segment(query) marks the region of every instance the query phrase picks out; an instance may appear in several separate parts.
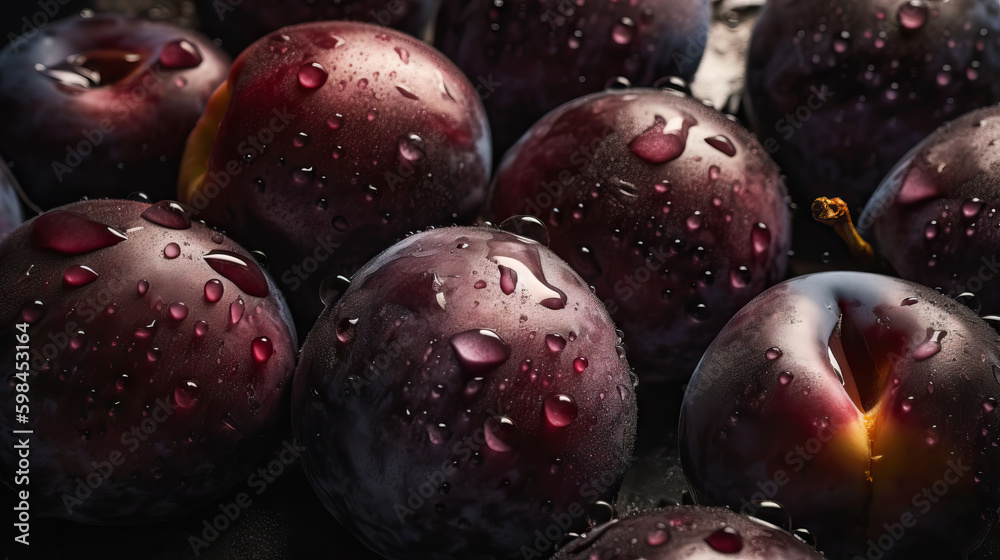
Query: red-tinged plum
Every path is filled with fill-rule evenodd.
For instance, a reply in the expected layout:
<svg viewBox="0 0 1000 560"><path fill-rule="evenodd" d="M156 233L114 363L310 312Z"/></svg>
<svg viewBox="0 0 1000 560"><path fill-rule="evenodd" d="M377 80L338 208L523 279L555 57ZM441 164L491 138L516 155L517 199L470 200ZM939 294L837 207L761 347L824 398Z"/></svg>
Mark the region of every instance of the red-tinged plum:
<svg viewBox="0 0 1000 560"><path fill-rule="evenodd" d="M0 243L0 280L7 293L0 303L0 370L5 381L0 389L0 402L13 413L0 418L4 441L0 458L7 472L14 473L19 461L12 430L31 429L31 514L96 524L132 524L180 514L206 504L242 479L267 452L277 424L288 411L286 399L295 363L296 335L280 293L247 252L221 234L199 224L177 203L162 202L154 205L122 200L83 201L52 210L22 225Z"/></svg>
<svg viewBox="0 0 1000 560"><path fill-rule="evenodd" d="M978 297L984 313L1000 316L1000 292L991 286L991 282L1000 277L1000 217L996 214L1000 201L1000 158L995 154L993 144L1000 136L1000 108L992 107L971 112L941 127L911 151L885 179L868 204L858 223L862 235L870 236L882 255L902 277L931 287L940 287L951 297L970 292Z"/></svg>
<svg viewBox="0 0 1000 560"><path fill-rule="evenodd" d="M821 560L823 556L810 547L779 528L751 517L734 513L728 509L693 506L680 506L648 511L616 520L594 529L587 536L571 542L562 548L553 560Z"/></svg>
<svg viewBox="0 0 1000 560"><path fill-rule="evenodd" d="M304 344L293 391L293 430L304 451L303 462L311 483L331 513L377 552L391 559L514 559L549 556L565 532L585 530L589 513L613 500L630 460L635 435L636 407L632 378L615 328L601 303L572 269L541 244L505 231L485 228L455 227L416 233L393 246L358 271L344 295L325 310Z"/></svg>
<svg viewBox="0 0 1000 560"><path fill-rule="evenodd" d="M679 422L682 466L699 503L740 508L752 513L757 502L769 500L782 504L797 526L809 529L829 558L965 558L984 537L1000 505L1000 419L996 410L1000 392L1000 337L967 307L927 287L896 278L860 272L827 272L795 278L764 292L735 316L707 351L687 389Z"/></svg>
<svg viewBox="0 0 1000 560"><path fill-rule="evenodd" d="M817 196L841 197L856 215L883 178L904 154L941 124L974 109L1000 101L1000 6L988 0L929 1L897 0L805 2L769 0L754 30L747 66L746 97L753 128L786 175L793 199L804 211ZM800 212L796 220L795 255L813 261L824 260L823 253L830 253L835 260L844 253L843 246L830 231L812 222L807 211Z"/></svg>
<svg viewBox="0 0 1000 560"><path fill-rule="evenodd" d="M435 27L435 45L453 60L473 82L487 109L492 127L495 154L498 158L533 124L551 110L568 101L601 90L611 81L621 78L636 86L651 86L660 79L671 75L688 81L694 77L706 46L710 19L710 2L706 0L646 0L626 2L611 0L572 1L568 0L498 0L493 2L477 0L444 1Z"/></svg>
<svg viewBox="0 0 1000 560"><path fill-rule="evenodd" d="M112 15L67 18L43 27L24 44L8 44L0 53L0 151L31 200L44 210L85 197L124 197L134 191L143 191L155 201L175 197L178 172L186 138L204 110L210 96L225 78L230 59L203 36L170 24Z"/></svg>
<svg viewBox="0 0 1000 560"><path fill-rule="evenodd" d="M379 26L350 22L320 22L287 27L256 42L235 61L229 80L215 93L209 109L189 140L180 188L182 200L189 202L209 223L224 228L246 247L266 252L303 335L324 307L319 294L324 279L334 275L350 276L366 262L408 232L427 226L473 222L485 201L490 165L489 129L483 107L463 74L438 52L412 37Z"/></svg>
<svg viewBox="0 0 1000 560"><path fill-rule="evenodd" d="M5 162L0 157L0 241L8 233L22 223L23 219L23 214L18 195L18 188L16 180L12 175Z"/></svg>
<svg viewBox="0 0 1000 560"><path fill-rule="evenodd" d="M700 102L672 90L628 89L593 94L564 105L537 123L504 158L494 179L490 202L497 220L520 214L534 215L549 227L550 247L596 288L627 340L631 364L643 380L683 380L689 377L705 349L734 313L759 293L784 277L791 227L786 194L778 169L748 131Z"/></svg>
<svg viewBox="0 0 1000 560"><path fill-rule="evenodd" d="M238 3L215 0L195 0L195 5L201 20L202 27L207 34L221 39L223 48L235 56L256 40L282 27L295 24L324 20L342 20L361 21L385 26L399 30L418 38L424 38L434 15L437 11L440 0L339 0L335 2L316 2L312 0L287 0L279 3L266 0L243 0Z"/></svg>

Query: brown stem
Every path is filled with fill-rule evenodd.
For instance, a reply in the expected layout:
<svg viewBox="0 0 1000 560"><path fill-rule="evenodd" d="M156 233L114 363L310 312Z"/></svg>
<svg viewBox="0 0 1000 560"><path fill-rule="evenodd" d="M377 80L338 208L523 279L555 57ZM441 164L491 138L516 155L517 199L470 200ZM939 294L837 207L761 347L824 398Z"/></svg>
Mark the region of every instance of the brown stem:
<svg viewBox="0 0 1000 560"><path fill-rule="evenodd" d="M854 225L847 204L839 197L832 198L820 197L813 201L811 207L812 217L817 221L832 227L837 234L845 241L854 257L867 265L875 265L874 251L870 244L861 237Z"/></svg>

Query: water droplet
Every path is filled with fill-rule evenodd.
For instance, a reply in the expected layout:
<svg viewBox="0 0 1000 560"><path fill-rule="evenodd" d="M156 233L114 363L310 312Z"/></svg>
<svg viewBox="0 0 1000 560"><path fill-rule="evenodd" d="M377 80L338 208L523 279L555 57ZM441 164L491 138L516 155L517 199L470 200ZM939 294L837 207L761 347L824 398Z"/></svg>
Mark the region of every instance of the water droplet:
<svg viewBox="0 0 1000 560"><path fill-rule="evenodd" d="M161 201L149 207L141 213L141 217L152 223L168 228L179 230L189 229L192 225L192 221L190 216L183 206L175 202L167 201Z"/></svg>
<svg viewBox="0 0 1000 560"><path fill-rule="evenodd" d="M982 309L982 302L973 292L964 292L954 297L954 300L968 308L978 315Z"/></svg>
<svg viewBox="0 0 1000 560"><path fill-rule="evenodd" d="M500 287L502 292L506 295L512 294L516 288L517 282L517 273L512 269L499 264L500 280Z"/></svg>
<svg viewBox="0 0 1000 560"><path fill-rule="evenodd" d="M565 338L558 334L554 333L550 333L545 336L545 341L548 348L552 353L561 352L566 346L567 342Z"/></svg>
<svg viewBox="0 0 1000 560"><path fill-rule="evenodd" d="M344 276L340 275L332 275L327 277L321 282L319 291L320 299L324 305L330 305L340 299L350 286L350 280Z"/></svg>
<svg viewBox="0 0 1000 560"><path fill-rule="evenodd" d="M347 219L343 216L335 216L332 220L331 224L335 230L343 232L349 230L349 223Z"/></svg>
<svg viewBox="0 0 1000 560"><path fill-rule="evenodd" d="M718 179L720 175L721 171L718 166L712 165L709 169L709 179L713 181Z"/></svg>
<svg viewBox="0 0 1000 560"><path fill-rule="evenodd" d="M22 309L21 316L23 321L30 324L36 322L42 318L44 314L44 304L40 301L37 300L28 304Z"/></svg>
<svg viewBox="0 0 1000 560"><path fill-rule="evenodd" d="M982 203L978 198L974 198L963 203L961 208L963 216L966 218L972 218L978 215L982 208Z"/></svg>
<svg viewBox="0 0 1000 560"><path fill-rule="evenodd" d="M233 252L222 250L213 250L202 257L212 269L229 280L247 294L258 297L267 297L269 293L267 280L264 274L253 260Z"/></svg>
<svg viewBox="0 0 1000 560"><path fill-rule="evenodd" d="M148 291L150 286L149 282L144 279L137 282L136 291L137 289L137 294L141 297L145 295Z"/></svg>
<svg viewBox="0 0 1000 560"><path fill-rule="evenodd" d="M231 303L230 308L230 325L233 326L239 323L245 311L245 301L240 297Z"/></svg>
<svg viewBox="0 0 1000 560"><path fill-rule="evenodd" d="M626 401L630 393L630 389L623 384L619 384L617 387L617 391L619 395L621 400Z"/></svg>
<svg viewBox="0 0 1000 560"><path fill-rule="evenodd" d="M509 418L505 416L491 417L484 422L484 434L487 445L493 450L499 452L507 452L513 450L516 446L517 431L513 421Z"/></svg>
<svg viewBox="0 0 1000 560"><path fill-rule="evenodd" d="M189 313L187 305L182 302L173 302L168 307L168 313L173 320L178 321L185 320Z"/></svg>
<svg viewBox="0 0 1000 560"><path fill-rule="evenodd" d="M781 349L777 347L772 347L767 349L765 353L767 359L772 361L782 357L783 353Z"/></svg>
<svg viewBox="0 0 1000 560"><path fill-rule="evenodd" d="M983 402L983 408L984 412L989 413L993 412L997 407L997 400L991 397Z"/></svg>
<svg viewBox="0 0 1000 560"><path fill-rule="evenodd" d="M65 270L63 276L63 282L65 286L74 288L84 286L92 282L97 279L98 275L94 270L89 267L81 265L72 265Z"/></svg>
<svg viewBox="0 0 1000 560"><path fill-rule="evenodd" d="M710 315L707 305L702 302L695 300L693 300L686 303L685 310L689 316L698 321L704 321L708 319Z"/></svg>
<svg viewBox="0 0 1000 560"><path fill-rule="evenodd" d="M655 530L651 531L647 534L646 541L649 546L656 547L661 546L669 540L670 534L662 528L658 528Z"/></svg>
<svg viewBox="0 0 1000 560"><path fill-rule="evenodd" d="M778 377L779 384L786 386L790 384L793 380L794 376L791 372L787 371L782 371Z"/></svg>
<svg viewBox="0 0 1000 560"><path fill-rule="evenodd" d="M204 298L210 303L216 303L222 298L224 290L224 286L220 280L216 279L211 279L204 285Z"/></svg>
<svg viewBox="0 0 1000 560"><path fill-rule="evenodd" d="M195 323L194 328L194 332L195 336L199 338L204 337L207 333L209 329L209 325L205 320L200 320Z"/></svg>
<svg viewBox="0 0 1000 560"><path fill-rule="evenodd" d="M633 20L627 17L623 17L613 26L612 33L612 40L619 45L627 45L633 40L635 32L635 24Z"/></svg>
<svg viewBox="0 0 1000 560"><path fill-rule="evenodd" d="M679 116L668 120L658 115L654 117L654 124L631 140L629 144L630 151L637 156L650 163L659 164L667 162L677 158L682 154L686 146L688 131L691 126L697 124L696 120L688 116Z"/></svg>
<svg viewBox="0 0 1000 560"><path fill-rule="evenodd" d="M32 243L37 249L45 249L65 254L83 254L112 246L128 239L125 235L107 225L91 220L73 212L54 210L40 216L32 222L30 235Z"/></svg>
<svg viewBox="0 0 1000 560"><path fill-rule="evenodd" d="M298 134L293 137L292 141L293 147L301 148L309 144L309 137L307 133L303 132L299 132Z"/></svg>
<svg viewBox="0 0 1000 560"><path fill-rule="evenodd" d="M326 81L328 77L328 72L319 63L311 62L302 65L298 71L298 81L304 87L310 89L315 89L321 87Z"/></svg>
<svg viewBox="0 0 1000 560"><path fill-rule="evenodd" d="M572 423L576 418L578 414L578 406L572 397L562 394L556 394L545 399L543 406L547 420L552 426L559 427L564 427Z"/></svg>
<svg viewBox="0 0 1000 560"><path fill-rule="evenodd" d="M484 373L506 362L510 356L511 348L495 331L487 329L473 329L453 335L449 342L463 370L471 374L477 374Z"/></svg>
<svg viewBox="0 0 1000 560"><path fill-rule="evenodd" d="M225 239L225 235L218 231L211 233L211 241L216 244L222 244Z"/></svg>
<svg viewBox="0 0 1000 560"><path fill-rule="evenodd" d="M190 42L182 39L171 42L164 46L160 54L159 61L164 67L171 68L191 68L199 65L203 61L202 56L197 46Z"/></svg>
<svg viewBox="0 0 1000 560"><path fill-rule="evenodd" d="M899 8L897 15L897 20L905 30L918 30L926 24L928 17L929 9L923 0L910 0Z"/></svg>
<svg viewBox="0 0 1000 560"><path fill-rule="evenodd" d="M912 396L908 399L903 401L900 406L902 412L907 413L911 411L912 409Z"/></svg>
<svg viewBox="0 0 1000 560"><path fill-rule="evenodd" d="M273 343L266 337L256 337L251 343L251 348L254 361L258 364L263 364L269 360L273 353Z"/></svg>
<svg viewBox="0 0 1000 560"><path fill-rule="evenodd" d="M395 47L394 50L396 52L400 59L404 64L408 64L410 54L405 48L401 47Z"/></svg>
<svg viewBox="0 0 1000 560"><path fill-rule="evenodd" d="M713 549L722 553L735 553L740 551L743 547L743 539L736 530L731 527L724 527L715 531L704 539L707 544Z"/></svg>
<svg viewBox="0 0 1000 560"><path fill-rule="evenodd" d="M515 234L528 240L533 241L545 246L549 245L549 236L547 228L538 218L528 215L514 215L504 220L500 225L500 229Z"/></svg>
<svg viewBox="0 0 1000 560"><path fill-rule="evenodd" d="M163 250L164 256L168 259L173 259L179 256L181 251L180 247L177 243L171 242L166 245Z"/></svg>
<svg viewBox="0 0 1000 560"><path fill-rule="evenodd" d="M918 298L914 297L909 297L904 299L903 299L900 305L902 307L914 305L918 303L919 302Z"/></svg>
<svg viewBox="0 0 1000 560"><path fill-rule="evenodd" d="M734 157L737 151L736 148L730 139L724 135L718 135L705 139L705 142L711 146L729 157Z"/></svg>
<svg viewBox="0 0 1000 560"><path fill-rule="evenodd" d="M915 349L913 353L913 358L918 361L925 360L937 354L941 349L941 341L947 333L947 331L928 329L929 333L929 338Z"/></svg>
<svg viewBox="0 0 1000 560"><path fill-rule="evenodd" d="M754 227L751 234L753 248L755 256L762 257L767 251L769 247L771 239L771 235L766 225L759 221Z"/></svg>
<svg viewBox="0 0 1000 560"><path fill-rule="evenodd" d="M730 283L735 288L741 288L746 286L752 281L752 276L750 271L747 266L739 266L738 268L731 271L730 276Z"/></svg>
<svg viewBox="0 0 1000 560"><path fill-rule="evenodd" d="M686 221L686 225L689 231L694 231L701 227L702 223L702 217L700 212L696 211L695 213L688 217Z"/></svg>
<svg viewBox="0 0 1000 560"><path fill-rule="evenodd" d="M185 381L176 386L174 392L174 400L179 407L187 409L192 407L197 403L200 392L198 385L193 381Z"/></svg>
<svg viewBox="0 0 1000 560"><path fill-rule="evenodd" d="M577 373L583 373L587 368L589 364L587 359L583 357L579 357L574 360L573 366L574 364L574 371Z"/></svg>

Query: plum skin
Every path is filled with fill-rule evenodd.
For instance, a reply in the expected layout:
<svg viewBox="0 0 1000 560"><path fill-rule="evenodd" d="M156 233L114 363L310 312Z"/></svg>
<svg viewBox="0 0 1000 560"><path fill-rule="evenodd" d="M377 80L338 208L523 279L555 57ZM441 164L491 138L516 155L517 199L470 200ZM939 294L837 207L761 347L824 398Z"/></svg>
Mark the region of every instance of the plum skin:
<svg viewBox="0 0 1000 560"><path fill-rule="evenodd" d="M224 79L230 63L228 56L202 35L167 23L110 15L71 17L47 25L18 48L9 44L0 53L0 151L31 200L45 210L86 197L123 197L141 190L154 201L174 198L179 165L188 134L200 117L211 94ZM64 86L36 71L36 63L54 67L69 56L105 49L118 50L140 56L126 75L114 75L114 82L84 89ZM195 46L201 61L194 66L166 67L158 61L166 45L182 39Z"/></svg>
<svg viewBox="0 0 1000 560"><path fill-rule="evenodd" d="M831 232L811 221L807 208L816 197L841 197L854 213L859 211L898 159L941 124L971 110L1000 102L1000 13L995 3L973 0L932 3L879 0L872 2L842 1L806 3L780 0L767 3L754 29L748 58L745 95L751 126L787 176L792 199L803 209L796 222L795 248L797 256L819 261L823 252L844 253L841 242Z"/></svg>
<svg viewBox="0 0 1000 560"><path fill-rule="evenodd" d="M747 130L697 101L670 90L636 88L592 94L565 104L537 123L506 155L493 180L490 197L493 216L499 220L518 214L532 214L548 225L551 249L572 265L594 287L625 334L630 362L644 381L686 380L714 336L740 307L784 276L791 229L785 189L777 168ZM688 130L682 154L664 162L649 161L630 148L655 122L685 117L698 122Z"/></svg>
<svg viewBox="0 0 1000 560"><path fill-rule="evenodd" d="M180 188L182 201L190 203L208 223L221 227L246 246L266 253L287 296L301 333L305 333L324 307L319 295L323 279L333 275L350 276L367 261L408 232L427 226L472 222L478 215L486 194L490 164L489 128L481 102L464 76L439 53L420 41L393 30L363 23L330 21L289 26L255 42L235 61L228 82L213 96L213 105L189 140Z"/></svg>
<svg viewBox="0 0 1000 560"><path fill-rule="evenodd" d="M621 76L636 86L652 86L659 79L670 76L691 80L699 65L707 40L711 8L708 0L643 0L637 3L600 0L573 3L564 0L483 2L476 0L456 0L443 3L436 22L434 44L455 62L475 84L485 103L492 127L495 153L498 159L534 123L550 111L568 101L603 89L610 80Z"/></svg>
<svg viewBox="0 0 1000 560"><path fill-rule="evenodd" d="M304 451L303 463L312 485L332 514L378 553L390 558L520 558L522 547L534 547L535 531L556 524L558 530L583 530L586 508L598 500L611 500L629 463L635 435L635 397L628 368L609 317L583 281L546 248L497 229L454 227L422 232L397 243L358 272L344 296L325 310L303 347L293 392L293 430ZM509 355L473 368L460 359L455 336L489 328L506 343ZM505 295L498 263L526 262L539 257L541 276L519 268L517 290ZM577 413L565 426L553 425L543 403L560 393L574 401ZM565 294L565 308L552 309L536 302L545 281ZM504 418L514 421L514 435L504 433L507 450L493 438ZM428 483L435 492L423 494Z"/></svg>
<svg viewBox="0 0 1000 560"><path fill-rule="evenodd" d="M696 506L678 506L646 511L618 519L593 530L589 536L566 544L552 560L593 560L599 558L642 558L646 560L670 560L678 558L731 558L735 560L821 560L823 556L785 531L759 520L735 513L725 508ZM712 546L713 539L719 539L727 548Z"/></svg>
<svg viewBox="0 0 1000 560"><path fill-rule="evenodd" d="M289 312L272 280L267 279L268 297L253 296L211 268L201 256L211 250L229 251L252 262L248 253L230 240L196 222L188 229L167 229L140 217L150 205L134 201L100 200L75 203L57 209L111 226L129 238L112 246L79 254L65 254L37 247L32 240L36 221L55 214L54 210L21 226L0 243L0 276L9 293L0 303L0 356L4 356L0 402L15 410L15 335L23 332L15 326L27 322L30 341L29 415L31 435L31 512L41 517L54 517L92 524L135 524L177 515L206 504L243 479L256 462L265 455L288 408L288 394L295 363L296 339ZM10 414L0 419L6 441L0 460L13 472L18 460L10 430L23 429ZM77 265L90 267L98 278L77 288L65 285L64 272ZM222 289L221 300L206 302L205 284L214 278ZM177 243L181 254L172 259L163 254L167 243ZM243 301L243 315L233 324L233 303ZM262 362L255 355L263 338L268 351Z"/></svg>
<svg viewBox="0 0 1000 560"><path fill-rule="evenodd" d="M741 310L712 344L690 382L682 408L680 434L682 465L699 503L739 508L758 500L773 500L784 505L795 522L813 532L822 550L832 558L851 558L891 535L894 543L886 558L916 554L947 558L970 552L986 533L1000 499L996 476L1000 452L993 446L1000 423L994 411L1000 392L993 373L1000 365L1000 345L996 333L964 306L924 286L903 280L864 273L829 272L795 278L769 289ZM834 350L847 383L842 385L826 351L841 318L839 339L845 351ZM932 354L925 345L937 336L941 349ZM860 388L860 405L848 396L852 385ZM939 478L948 484L944 495L936 489ZM890 534L904 524L903 535Z"/></svg>
<svg viewBox="0 0 1000 560"><path fill-rule="evenodd" d="M1000 315L1000 291L986 289L1000 265L995 260L1000 245L1000 230L993 227L1000 198L1000 184L996 170L998 159L993 153L991 144L1000 132L1000 109L989 107L971 112L942 126L912 149L897 165L875 192L858 221L859 233L869 238L901 277L929 286L940 287L951 297L967 292L977 294L984 314Z"/></svg>

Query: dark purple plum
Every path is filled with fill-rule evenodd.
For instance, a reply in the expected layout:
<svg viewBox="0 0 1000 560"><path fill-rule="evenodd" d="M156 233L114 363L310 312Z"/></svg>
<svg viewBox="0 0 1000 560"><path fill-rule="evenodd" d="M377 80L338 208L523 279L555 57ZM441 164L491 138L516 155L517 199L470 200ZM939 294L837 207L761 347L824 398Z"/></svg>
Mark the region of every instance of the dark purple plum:
<svg viewBox="0 0 1000 560"><path fill-rule="evenodd" d="M153 201L175 197L179 166L186 139L205 108L211 94L225 78L229 65L228 57L203 36L171 24L111 15L72 17L47 25L25 43L9 44L0 52L0 154L5 158L30 199L44 210L87 197L124 197L135 191L144 191Z"/></svg>
<svg viewBox="0 0 1000 560"><path fill-rule="evenodd" d="M617 520L596 528L585 537L568 543L552 560L808 560L823 560L823 556L785 531L754 518L734 513L728 509L693 506L681 506L644 512Z"/></svg>
<svg viewBox="0 0 1000 560"><path fill-rule="evenodd" d="M456 0L443 2L435 29L435 45L454 61L473 82L487 109L493 132L494 152L498 158L533 124L552 109L575 98L601 90L612 80L623 78L636 86L651 86L658 80L672 75L690 81L696 72L706 45L710 18L710 2L706 0L646 0L626 2L611 0L572 1L568 0Z"/></svg>
<svg viewBox="0 0 1000 560"><path fill-rule="evenodd" d="M16 180L12 175L5 162L0 157L0 241L8 233L23 222L23 213L18 195L18 186Z"/></svg>
<svg viewBox="0 0 1000 560"><path fill-rule="evenodd" d="M547 557L564 532L585 530L589 513L613 500L630 460L635 435L636 407L633 381L617 333L606 311L584 281L564 262L535 241L496 229L453 227L417 233L391 247L359 271L342 297L324 311L303 347L293 392L293 430L305 450L303 460L310 482L332 514L378 553L393 559L522 558L526 550Z"/></svg>
<svg viewBox="0 0 1000 560"><path fill-rule="evenodd" d="M710 346L687 388L680 420L680 450L684 471L699 503L744 508L769 500L782 504L795 523L813 533L820 547L831 559L876 558L965 558L985 536L1000 505L1000 416L996 410L1000 392L1000 337L966 306L924 286L901 279L861 272L826 272L794 278L766 291L739 312Z"/></svg>
<svg viewBox="0 0 1000 560"><path fill-rule="evenodd" d="M595 289L626 336L632 365L643 380L683 380L689 377L705 349L734 313L759 293L784 277L791 228L785 190L777 168L748 131L707 106L672 90L629 89L592 94L562 106L537 123L505 157L493 181L492 208L498 220L521 214L535 215L549 227L551 249L571 264Z"/></svg>
<svg viewBox="0 0 1000 560"><path fill-rule="evenodd" d="M335 2L317 2L313 0L287 0L280 2L265 0L243 0L239 3L214 0L195 0L194 4L198 12L203 30L211 36L221 39L223 48L235 56L256 40L284 26L322 20L348 20L365 22L387 26L407 33L417 38L423 38L426 33L441 0L339 0Z"/></svg>
<svg viewBox="0 0 1000 560"><path fill-rule="evenodd" d="M224 228L245 246L266 252L302 333L306 332L324 307L319 294L324 279L333 275L349 276L386 247L409 232L426 226L471 223L478 216L486 194L490 164L489 130L484 111L472 87L458 69L436 51L412 37L378 26L352 22L321 22L287 27L256 42L235 61L228 82L213 96L212 105L190 139L182 172L181 195L210 223Z"/></svg>
<svg viewBox="0 0 1000 560"><path fill-rule="evenodd" d="M862 235L870 236L884 257L902 277L928 286L939 287L953 297L965 293L977 295L985 313L1000 316L1000 292L990 283L1000 275L1000 233L997 209L1000 204L1000 157L995 153L994 144L1000 137L1000 108L992 107L974 111L941 127L912 150L885 179L868 204L858 223Z"/></svg>
<svg viewBox="0 0 1000 560"><path fill-rule="evenodd" d="M830 253L835 260L846 252L831 232L812 221L807 210L813 199L822 196L843 198L856 216L884 176L907 151L943 123L976 108L1000 102L1000 6L988 0L927 1L897 0L805 2L769 0L754 30L747 66L746 95L752 127L785 173L793 199L803 210L796 219L795 255L811 261L825 260L822 253Z"/></svg>
<svg viewBox="0 0 1000 560"><path fill-rule="evenodd" d="M114 199L74 203L48 212L22 225L0 243L0 281L7 291L0 303L0 370L6 382L0 388L0 403L13 413L16 404L26 408L27 423L17 424L13 414L0 416L4 445L0 458L7 472L14 472L18 459L12 429L33 429L30 468L31 514L96 524L139 523L176 515L206 504L240 480L266 454L277 423L287 414L287 396L295 363L296 337L287 308L274 284L242 247L197 222L177 203L148 204Z"/></svg>

